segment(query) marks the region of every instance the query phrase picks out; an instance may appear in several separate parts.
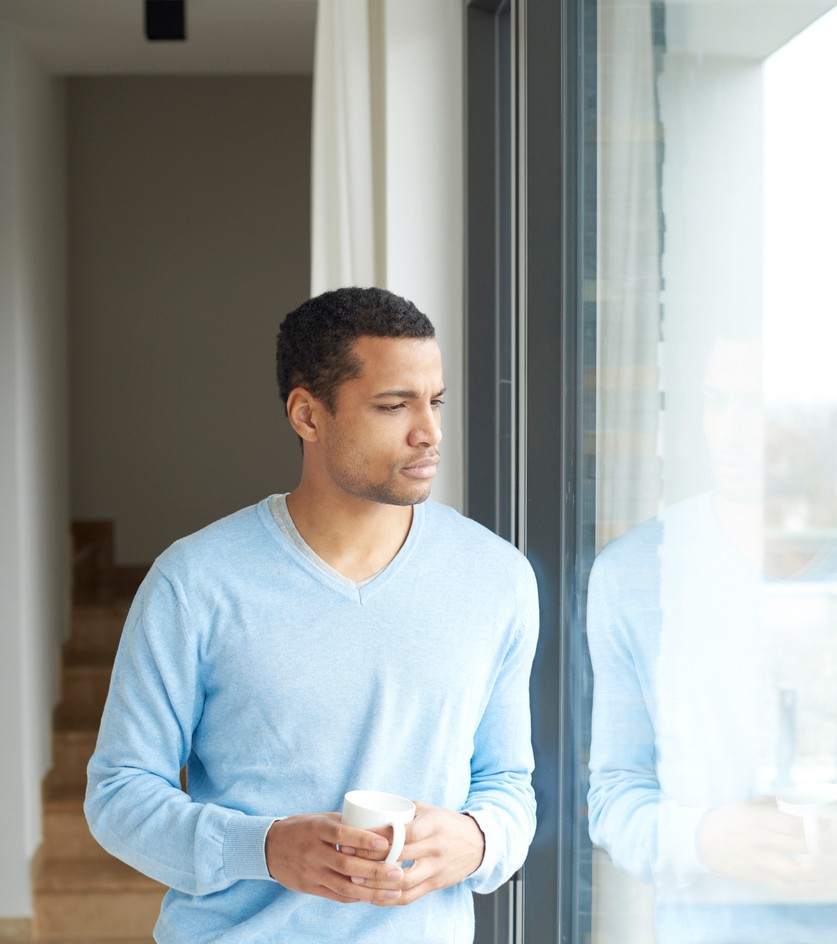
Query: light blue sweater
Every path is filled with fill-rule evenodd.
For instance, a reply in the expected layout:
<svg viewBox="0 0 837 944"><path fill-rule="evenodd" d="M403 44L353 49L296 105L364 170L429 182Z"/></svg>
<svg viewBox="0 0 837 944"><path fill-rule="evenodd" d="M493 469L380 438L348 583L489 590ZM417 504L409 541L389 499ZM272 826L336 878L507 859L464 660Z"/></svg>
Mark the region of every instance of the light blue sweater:
<svg viewBox="0 0 837 944"><path fill-rule="evenodd" d="M699 823L707 810L773 794L780 788L782 739L778 720L782 682L796 678L800 703L809 707L796 721L799 750L786 775L799 784L833 777L837 726L830 710L819 716L810 707L823 701L830 706L837 639L830 610L820 605L834 596L837 550L829 545L794 579L780 580L764 576L730 541L715 516L710 492L681 501L607 546L594 563L588 594L588 639L595 678L588 804L590 835L621 870L656 886L657 944L832 944L837 938L837 902L785 898L765 888L711 874L696 852ZM810 625L812 605L825 613L825 626ZM805 756L807 748L824 746L829 758Z"/></svg>
<svg viewBox="0 0 837 944"><path fill-rule="evenodd" d="M409 538L389 566L360 590L335 580L280 533L265 500L176 543L157 560L138 593L126 622L94 756L89 763L85 809L93 834L108 851L170 887L154 937L165 944L304 942L470 944L473 937L472 892L492 892L523 863L535 826L528 686L539 615L533 572L520 552L482 527L433 501L415 506ZM264 837L275 818L308 812L339 811L344 792L355 787L385 790L474 815L486 838L481 868L458 886L431 894L406 907L383 908L362 904L345 905L289 891L271 879L265 866ZM188 795L180 790L179 771L188 764Z"/></svg>

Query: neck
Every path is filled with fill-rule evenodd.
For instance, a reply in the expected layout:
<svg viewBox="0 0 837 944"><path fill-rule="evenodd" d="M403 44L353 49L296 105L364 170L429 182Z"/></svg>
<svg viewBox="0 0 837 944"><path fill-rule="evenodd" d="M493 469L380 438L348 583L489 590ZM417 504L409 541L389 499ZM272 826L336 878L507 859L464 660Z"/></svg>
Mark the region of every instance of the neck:
<svg viewBox="0 0 837 944"><path fill-rule="evenodd" d="M722 529L740 552L763 572L774 577L791 578L810 563L816 552L796 547L793 541L781 535L771 535L765 525L765 508L762 502L738 503L716 493L713 502L718 521Z"/></svg>
<svg viewBox="0 0 837 944"><path fill-rule="evenodd" d="M716 516L722 530L742 554L759 568L763 567L764 546L763 509L761 502L735 502L721 492L715 491L713 495L713 504Z"/></svg>
<svg viewBox="0 0 837 944"><path fill-rule="evenodd" d="M322 495L316 487L304 481L287 496L287 507L295 526L308 546L334 570L351 580L359 581L368 578L381 570L395 557L407 538L413 518L412 506L390 505L358 498L348 495Z"/></svg>

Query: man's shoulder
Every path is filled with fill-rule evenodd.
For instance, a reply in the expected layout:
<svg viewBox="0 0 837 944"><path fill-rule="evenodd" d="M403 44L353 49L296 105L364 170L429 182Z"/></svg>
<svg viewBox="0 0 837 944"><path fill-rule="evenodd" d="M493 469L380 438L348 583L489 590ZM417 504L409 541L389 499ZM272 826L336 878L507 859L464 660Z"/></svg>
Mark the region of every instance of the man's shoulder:
<svg viewBox="0 0 837 944"><path fill-rule="evenodd" d="M606 544L598 555L594 564L594 571L597 579L606 573L610 575L609 579L622 578L634 587L642 586L657 579L664 544L668 550L686 541L693 541L700 526L704 524L709 514L710 498L707 492L680 500L669 506L657 515L634 526L625 533Z"/></svg>
<svg viewBox="0 0 837 944"><path fill-rule="evenodd" d="M511 544L483 525L452 507L429 499L423 506L426 510L427 520L430 525L441 530L449 531L452 536L461 536L465 539L487 542L498 547L506 546L513 549Z"/></svg>
<svg viewBox="0 0 837 944"><path fill-rule="evenodd" d="M528 625L536 632L538 617L538 593L536 576L530 562L518 548L483 525L448 506L428 501L425 505L425 560L430 562L444 592L450 592L450 599L467 599L476 611L491 612L502 622L511 612L513 619L508 625Z"/></svg>
<svg viewBox="0 0 837 944"><path fill-rule="evenodd" d="M198 562L205 565L215 561L222 565L246 555L249 548L263 540L266 534L262 519L261 505L265 502L260 502L227 515L174 542L155 561L156 566L164 571L194 566Z"/></svg>
<svg viewBox="0 0 837 944"><path fill-rule="evenodd" d="M433 541L441 541L455 550L467 550L469 557L478 554L485 558L506 562L510 565L529 567L528 561L518 548L483 525L449 506L429 500L425 503L426 513L426 526L432 535Z"/></svg>

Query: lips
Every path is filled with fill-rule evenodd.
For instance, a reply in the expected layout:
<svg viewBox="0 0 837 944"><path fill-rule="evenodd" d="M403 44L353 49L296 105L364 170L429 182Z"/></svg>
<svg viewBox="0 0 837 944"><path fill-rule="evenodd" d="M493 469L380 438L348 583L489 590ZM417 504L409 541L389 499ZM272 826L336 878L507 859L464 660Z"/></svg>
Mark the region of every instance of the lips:
<svg viewBox="0 0 837 944"><path fill-rule="evenodd" d="M435 476L440 457L437 455L417 460L409 465L402 468L402 472L410 477L419 478L430 478Z"/></svg>

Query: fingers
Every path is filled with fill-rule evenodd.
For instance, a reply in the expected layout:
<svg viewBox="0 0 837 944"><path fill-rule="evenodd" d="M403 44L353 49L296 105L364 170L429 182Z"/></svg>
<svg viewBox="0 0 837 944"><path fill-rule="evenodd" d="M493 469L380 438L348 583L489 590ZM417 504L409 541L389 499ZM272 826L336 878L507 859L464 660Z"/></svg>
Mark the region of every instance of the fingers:
<svg viewBox="0 0 837 944"><path fill-rule="evenodd" d="M372 903L394 903L400 898L401 892L400 887L403 873L401 869L381 863L371 862L346 854L330 848L324 863L326 868L319 878L320 885L327 893L323 896L342 901L364 901Z"/></svg>
<svg viewBox="0 0 837 944"><path fill-rule="evenodd" d="M481 863L484 851L484 837L476 821L464 814L447 809L417 803L416 817L408 827L407 840L400 858L413 864L403 870L400 897L393 903L399 905L409 904L427 894L456 884L475 871Z"/></svg>
<svg viewBox="0 0 837 944"><path fill-rule="evenodd" d="M827 900L832 901L837 900L837 854L815 855L807 854L786 859L783 864L773 863L774 874L778 876L777 891L785 895L799 899Z"/></svg>
<svg viewBox="0 0 837 944"><path fill-rule="evenodd" d="M326 897L346 903L355 902L364 902L372 904L389 905L397 904L402 894L400 888L390 886L384 887L374 883L367 886L365 879L359 878L349 879L334 872L330 880L324 885L322 897Z"/></svg>
<svg viewBox="0 0 837 944"><path fill-rule="evenodd" d="M403 870L402 888L398 897L391 900L386 900L376 903L382 906L402 906L410 904L430 893L446 886L439 879L437 870L425 862L416 862Z"/></svg>
<svg viewBox="0 0 837 944"><path fill-rule="evenodd" d="M386 831L376 830L360 830L349 827L344 827L346 838L344 842L338 844L343 852L349 855L355 855L359 857L379 861L385 859L391 846L390 838L391 830ZM354 845L352 837L356 834L360 834L365 837L367 841ZM377 835L377 839L369 838Z"/></svg>
<svg viewBox="0 0 837 944"><path fill-rule="evenodd" d="M346 851L352 850L351 854L358 855L368 858L384 858L390 846L389 840L385 836L373 831L360 829L342 824L338 820L325 824L322 836L323 840Z"/></svg>
<svg viewBox="0 0 837 944"><path fill-rule="evenodd" d="M346 853L346 848L366 851L371 854L377 850L384 853L388 844L383 838L372 833L343 826L335 814L317 814L292 817L274 823L266 837L265 852L268 869L275 880L289 889L342 902L365 901L371 903L391 903L399 898L401 872L382 862ZM338 850L337 845L343 845L343 851Z"/></svg>
<svg viewBox="0 0 837 944"><path fill-rule="evenodd" d="M837 901L837 856L801 854L787 855L771 850L763 852L758 862L750 870L748 880L765 886L778 895L799 900Z"/></svg>
<svg viewBox="0 0 837 944"><path fill-rule="evenodd" d="M400 866L387 864L383 861L390 847L389 841L377 832L361 830L341 826L336 845L340 847L337 854L343 858L335 869L338 873L347 876L355 888L355 894L363 890L363 900L369 900L366 895L373 895L373 900L383 899L386 903L391 903L399 898L404 872ZM390 892L386 895L377 895L381 892Z"/></svg>

